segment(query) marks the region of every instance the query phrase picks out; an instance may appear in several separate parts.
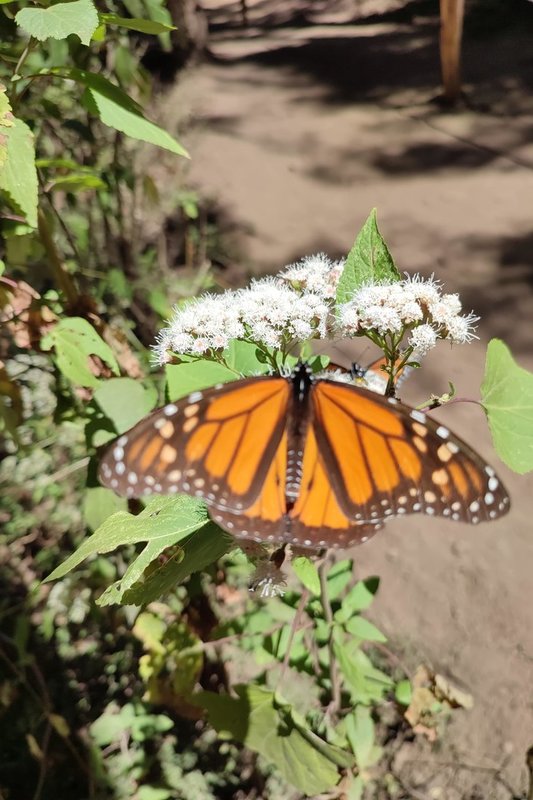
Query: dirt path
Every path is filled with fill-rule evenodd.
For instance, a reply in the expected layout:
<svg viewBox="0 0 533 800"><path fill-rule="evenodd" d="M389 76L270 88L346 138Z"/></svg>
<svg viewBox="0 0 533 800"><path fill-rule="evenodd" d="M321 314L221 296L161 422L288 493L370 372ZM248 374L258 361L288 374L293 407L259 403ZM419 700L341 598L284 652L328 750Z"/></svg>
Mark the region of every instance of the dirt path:
<svg viewBox="0 0 533 800"><path fill-rule="evenodd" d="M461 395L477 396L483 365L483 344L495 334L509 342L522 364L533 370L533 231L531 209L533 186L533 99L527 88L532 82L531 34L508 31L490 40L467 41L464 58L468 91L475 108L445 115L428 102L438 84L435 20L420 17L407 22L388 20L362 26L341 24L343 8L334 17L316 13L311 27L297 13L276 27L288 6L256 5L247 37L222 25L238 13L239 3L213 11L212 21L220 23L211 40L213 60L190 70L166 99L161 114L176 128L193 156L187 179L222 205L238 233L244 268L254 273L271 272L303 255L323 250L335 257L346 253L370 208L377 205L381 227L401 269L435 274L482 316L481 344L452 351L443 345L406 390L405 400L423 399L431 391L444 391L452 378ZM414 517L395 523L355 553L361 575L376 573L382 577L382 587L373 614L412 668L424 661L459 680L476 699L473 711L457 711L443 741L433 748L421 741L408 756L417 762L403 767L406 779L428 798L451 800L510 798L513 794L483 768L499 768L516 792L526 790L525 752L533 743L533 584L532 477L517 477L498 464L512 496L513 514L500 522L476 528ZM442 410L439 416L496 464L482 415L471 404ZM269 36L257 25L271 9ZM359 6L360 15L377 7L368 3Z"/></svg>

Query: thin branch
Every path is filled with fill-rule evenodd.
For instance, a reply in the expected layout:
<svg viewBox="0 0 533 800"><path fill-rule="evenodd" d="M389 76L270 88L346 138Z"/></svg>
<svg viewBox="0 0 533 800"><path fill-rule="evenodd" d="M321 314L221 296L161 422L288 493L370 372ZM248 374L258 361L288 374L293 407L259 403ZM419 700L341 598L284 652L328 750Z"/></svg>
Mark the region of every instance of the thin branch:
<svg viewBox="0 0 533 800"><path fill-rule="evenodd" d="M38 215L38 227L40 238L49 260L49 265L56 282L57 286L63 293L67 301L70 305L74 305L78 299L78 292L70 275L63 265L58 253L45 215L39 208Z"/></svg>
<svg viewBox="0 0 533 800"><path fill-rule="evenodd" d="M49 721L47 721L46 727L42 742L40 746L42 754L42 756L37 784L33 796L33 800L39 800L41 796L47 770L47 754L52 731L52 727Z"/></svg>
<svg viewBox="0 0 533 800"><path fill-rule="evenodd" d="M328 646L329 658L329 668L331 687L331 702L328 709L331 716L336 716L339 712L341 708L341 697L340 676L334 650L333 635L333 614L328 594L327 579L327 572L329 564L326 556L318 568L321 590L321 602L324 613L324 616L329 628Z"/></svg>
<svg viewBox="0 0 533 800"><path fill-rule="evenodd" d="M296 633L300 628L300 622L304 614L306 605L309 598L309 591L304 587L296 612L295 616L291 625L289 639L287 646L278 681L278 686L284 678L289 663L291 650Z"/></svg>

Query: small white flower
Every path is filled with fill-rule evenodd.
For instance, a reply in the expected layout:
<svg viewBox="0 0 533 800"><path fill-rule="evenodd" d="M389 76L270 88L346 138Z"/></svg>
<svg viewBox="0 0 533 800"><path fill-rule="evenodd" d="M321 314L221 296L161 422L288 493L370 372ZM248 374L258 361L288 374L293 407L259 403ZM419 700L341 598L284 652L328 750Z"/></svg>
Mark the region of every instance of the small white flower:
<svg viewBox="0 0 533 800"><path fill-rule="evenodd" d="M473 332L476 330L479 317L472 313L468 315L458 316L449 320L446 325L446 336L452 343L459 344L468 343L475 339L480 338Z"/></svg>
<svg viewBox="0 0 533 800"><path fill-rule="evenodd" d="M283 595L286 588L286 582L283 574L277 565L273 562L269 560L258 563L254 574L251 579L249 590L252 593L256 593L262 598L269 598Z"/></svg>
<svg viewBox="0 0 533 800"><path fill-rule="evenodd" d="M406 273L406 278L402 282L409 291L414 299L423 305L428 306L439 301L441 293L441 284L431 276L428 280L424 278L417 273L411 276Z"/></svg>
<svg viewBox="0 0 533 800"><path fill-rule="evenodd" d="M279 278L287 282L296 290L313 292L325 299L335 299L338 281L344 266L344 261L332 262L323 252L315 255L306 257L300 261L290 265L279 273Z"/></svg>
<svg viewBox="0 0 533 800"><path fill-rule="evenodd" d="M448 321L459 315L462 310L462 306L458 294L445 294L436 302L429 304L429 311L433 320L438 324L446 325Z"/></svg>
<svg viewBox="0 0 533 800"><path fill-rule="evenodd" d="M417 357L423 357L436 345L438 336L433 327L429 324L422 324L415 328L410 335L408 342L409 346L413 347L416 352Z"/></svg>

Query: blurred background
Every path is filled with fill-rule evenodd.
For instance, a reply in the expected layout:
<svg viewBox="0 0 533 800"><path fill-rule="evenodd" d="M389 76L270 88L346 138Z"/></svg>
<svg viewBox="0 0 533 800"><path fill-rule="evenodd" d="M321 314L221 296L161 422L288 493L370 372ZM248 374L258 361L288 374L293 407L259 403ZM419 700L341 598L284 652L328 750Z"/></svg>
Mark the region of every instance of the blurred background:
<svg viewBox="0 0 533 800"><path fill-rule="evenodd" d="M432 0L205 0L201 4L169 0L167 9L178 29L167 43L138 41L133 55L152 91L147 107L150 117L179 138L192 157L190 162L149 146L132 149L124 186L142 185L142 202L127 214L82 254L82 283L119 327L126 317L134 341L148 347L176 301L204 290L235 287L315 252L343 258L372 207L377 207L380 228L400 270L434 276L481 317L478 342L464 348L441 345L402 390L402 399L414 404L447 390L450 379L460 396L478 398L487 340L497 335L507 343L522 366L533 370L533 4L525 0L466 0L459 80L443 88L439 44L441 16L451 4ZM398 521L354 554L359 575L379 574L382 585L372 615L411 671L423 662L454 680L473 696L473 709L457 711L437 743L421 735L397 753L395 767L413 792L373 796L453 800L516 800L527 797L526 751L533 743L533 591L532 480L511 474L494 456L482 409L460 403L436 414L495 466L510 489L512 514L493 524L476 528L416 517ZM0 790L2 800L34 798L131 797L159 800L120 786L123 765L107 778L107 794L85 788L83 748L53 754L53 765L71 773L41 780L40 744L30 738L41 713L30 701L33 692L45 703L61 694L61 674L79 707L74 720L62 709L74 729L85 730L118 692L137 697L133 666L139 645L129 632L127 612L94 607L93 595L113 577L101 558L75 587L68 581L39 590L38 581L87 529L78 498L86 452L63 418L59 440L51 427L63 400L54 396L42 357L19 353L14 360L28 370L24 389L39 420L36 441L55 440L21 459L5 444L0 479L4 493L0 521L4 529L0 557L6 599L0 622L19 647L17 659L6 649L0 664L0 724L4 741L12 737ZM252 791L202 787L164 797L261 797ZM344 363L370 361L372 353L339 345L336 352ZM89 201L80 196L67 209L81 232ZM20 685L15 681L33 647L40 669ZM30 622L14 621L13 609L31 609ZM51 288L43 277L30 281L42 295ZM37 257L17 253L18 265L36 263Z"/></svg>

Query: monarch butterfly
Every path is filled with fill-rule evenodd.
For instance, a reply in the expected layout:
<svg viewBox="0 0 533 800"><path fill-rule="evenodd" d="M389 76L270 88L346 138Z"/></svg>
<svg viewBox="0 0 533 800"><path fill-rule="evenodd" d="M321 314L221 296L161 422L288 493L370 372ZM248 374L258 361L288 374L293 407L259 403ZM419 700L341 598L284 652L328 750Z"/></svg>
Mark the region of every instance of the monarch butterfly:
<svg viewBox="0 0 533 800"><path fill-rule="evenodd" d="M261 542L290 543L307 548L342 547L367 541L391 516L419 512L474 523L496 518L507 512L510 498L492 468L464 443L443 426L392 398L385 398L363 388L314 377L309 366L300 362L289 377L268 376L247 378L199 392L153 412L115 442L103 457L99 472L102 483L128 498L153 493L188 493L206 500L213 520L232 535Z"/></svg>

